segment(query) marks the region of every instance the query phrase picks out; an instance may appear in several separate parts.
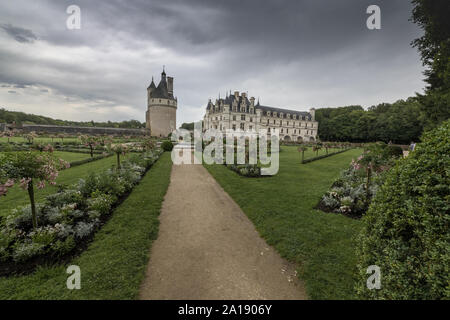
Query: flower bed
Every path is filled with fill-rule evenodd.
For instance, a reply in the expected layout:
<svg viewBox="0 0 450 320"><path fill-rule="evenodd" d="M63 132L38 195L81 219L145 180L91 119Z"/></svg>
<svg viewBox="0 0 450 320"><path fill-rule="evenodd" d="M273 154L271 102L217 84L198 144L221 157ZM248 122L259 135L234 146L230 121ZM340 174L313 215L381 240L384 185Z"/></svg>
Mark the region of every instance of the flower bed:
<svg viewBox="0 0 450 320"><path fill-rule="evenodd" d="M390 146L381 143L377 143L368 146L362 155L357 160L353 160L349 168L341 172L341 176L332 184L331 188L321 199L317 206L318 209L327 212L341 213L352 217L359 218L366 212L372 199L375 195L378 189L385 181L386 172L390 169L397 159L401 157L401 152L399 153Z"/></svg>
<svg viewBox="0 0 450 320"><path fill-rule="evenodd" d="M318 160L329 157L333 155L339 154L344 152L348 150L350 150L350 148L342 150L336 152L330 153L323 155L317 156L315 157L302 160L302 164L304 164Z"/></svg>
<svg viewBox="0 0 450 320"><path fill-rule="evenodd" d="M249 177L261 177L261 168L259 165L255 164L244 164L240 165L230 164L226 164L226 167L231 170L236 172L237 173L242 176Z"/></svg>
<svg viewBox="0 0 450 320"><path fill-rule="evenodd" d="M38 227L33 229L30 206L15 209L7 218L0 222L0 276L33 271L37 265L63 262L85 249L95 233L105 222L112 213L114 208L130 193L132 189L141 179L145 173L161 155L161 151L132 154L128 160L122 162L120 169L112 168L99 173L93 173L84 179L80 179L78 183L67 188L63 188L57 193L48 196L44 202L36 205L37 213Z"/></svg>

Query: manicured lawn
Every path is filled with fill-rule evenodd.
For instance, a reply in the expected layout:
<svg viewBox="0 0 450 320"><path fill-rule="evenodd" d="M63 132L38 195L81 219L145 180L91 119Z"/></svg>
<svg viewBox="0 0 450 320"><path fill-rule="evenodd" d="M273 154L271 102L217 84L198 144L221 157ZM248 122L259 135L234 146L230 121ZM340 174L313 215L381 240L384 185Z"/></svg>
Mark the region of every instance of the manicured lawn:
<svg viewBox="0 0 450 320"><path fill-rule="evenodd" d="M354 239L361 227L360 221L340 215L326 213L313 209L334 180L339 176L340 171L348 166L352 158L356 158L362 151L355 149L306 164L300 164L301 155L294 146L283 146L280 155L280 168L277 176L258 178L248 178L240 176L222 165L206 165L207 169L225 190L239 205L252 221L262 237L284 257L297 264L300 278L304 280L308 295L312 299L350 299L355 298L354 288L356 275L355 243Z"/></svg>
<svg viewBox="0 0 450 320"><path fill-rule="evenodd" d="M91 162L78 166L60 171L57 180L56 179L57 184L64 184L69 185L77 182L81 178L86 177L90 172L94 172L105 169L116 163L115 157L107 157L107 158ZM30 204L27 192L23 190L16 184L15 186L8 191L7 195L0 198L0 216L5 216L10 214L11 210L19 206ZM41 201L48 195L56 192L58 187L47 185L44 189L40 190L36 188L35 193L35 197L37 202Z"/></svg>
<svg viewBox="0 0 450 320"><path fill-rule="evenodd" d="M76 161L81 160L88 158L90 158L90 154L80 153L70 152L58 151L54 151L54 155L57 157L62 159L68 162Z"/></svg>
<svg viewBox="0 0 450 320"><path fill-rule="evenodd" d="M81 290L69 290L66 286L67 275L66 266L44 267L29 275L5 278L0 278L0 299L137 299L140 284L143 278L148 260L149 249L153 240L157 237L159 222L158 217L163 199L168 187L172 163L170 157L170 153L164 153L161 157L136 187L130 195L114 212L111 218L96 235L89 248L67 265L78 265L81 270Z"/></svg>

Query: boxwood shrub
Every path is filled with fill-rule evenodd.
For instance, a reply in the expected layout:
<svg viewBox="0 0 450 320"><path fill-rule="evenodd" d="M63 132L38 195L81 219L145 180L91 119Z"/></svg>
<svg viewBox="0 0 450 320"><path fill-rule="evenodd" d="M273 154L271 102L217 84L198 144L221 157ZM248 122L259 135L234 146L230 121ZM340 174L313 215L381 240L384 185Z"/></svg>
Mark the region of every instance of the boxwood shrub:
<svg viewBox="0 0 450 320"><path fill-rule="evenodd" d="M388 173L384 184L377 193L363 220L363 228L358 240L358 266L360 278L358 282L357 291L362 298L383 299L450 299L450 217L449 213L450 205L450 119L440 127L423 135L422 141L408 157L398 162ZM378 265L381 273L381 289L368 290L366 285L367 277L366 271L369 265Z"/></svg>

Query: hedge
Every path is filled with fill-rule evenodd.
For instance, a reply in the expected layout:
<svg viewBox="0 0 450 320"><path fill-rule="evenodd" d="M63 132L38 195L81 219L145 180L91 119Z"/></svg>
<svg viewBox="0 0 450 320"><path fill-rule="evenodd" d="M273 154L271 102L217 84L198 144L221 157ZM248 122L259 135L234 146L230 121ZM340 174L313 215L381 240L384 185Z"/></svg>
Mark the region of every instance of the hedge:
<svg viewBox="0 0 450 320"><path fill-rule="evenodd" d="M332 156L337 154L342 153L346 151L351 149L352 148L347 148L349 149L346 149L331 153L319 156L306 159L305 158L302 162L302 164L304 164L318 160Z"/></svg>
<svg viewBox="0 0 450 320"><path fill-rule="evenodd" d="M442 126L423 135L422 141L409 156L399 161L387 174L386 181L379 190L362 221L364 225L358 240L358 266L360 278L357 288L359 297L377 299L450 299L450 293L450 172L450 120L447 120ZM381 289L368 290L366 284L368 276L365 271L371 265L378 265L381 273Z"/></svg>

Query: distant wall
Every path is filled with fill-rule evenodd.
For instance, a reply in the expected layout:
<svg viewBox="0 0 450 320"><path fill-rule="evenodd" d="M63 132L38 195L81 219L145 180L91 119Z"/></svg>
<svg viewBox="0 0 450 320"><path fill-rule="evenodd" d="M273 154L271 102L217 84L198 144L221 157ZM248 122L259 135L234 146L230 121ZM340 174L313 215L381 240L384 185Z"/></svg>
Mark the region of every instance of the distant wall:
<svg viewBox="0 0 450 320"><path fill-rule="evenodd" d="M6 123L0 123L0 132L2 132L6 131Z"/></svg>
<svg viewBox="0 0 450 320"><path fill-rule="evenodd" d="M108 134L109 135L146 135L149 130L141 129L110 128L94 127L63 126L49 125L24 124L21 126L17 126L16 128L26 133L33 131L38 132L44 132L52 134L63 133L73 134L75 135L79 133L85 134L98 135Z"/></svg>

